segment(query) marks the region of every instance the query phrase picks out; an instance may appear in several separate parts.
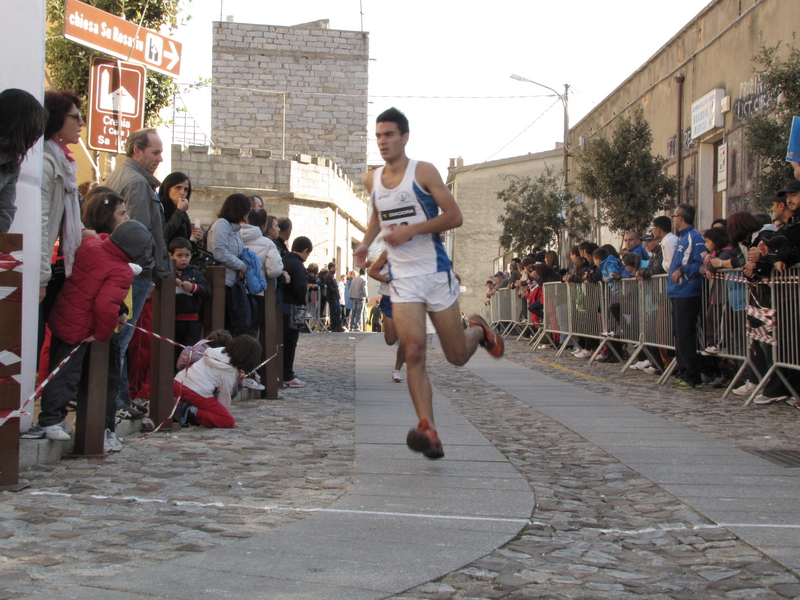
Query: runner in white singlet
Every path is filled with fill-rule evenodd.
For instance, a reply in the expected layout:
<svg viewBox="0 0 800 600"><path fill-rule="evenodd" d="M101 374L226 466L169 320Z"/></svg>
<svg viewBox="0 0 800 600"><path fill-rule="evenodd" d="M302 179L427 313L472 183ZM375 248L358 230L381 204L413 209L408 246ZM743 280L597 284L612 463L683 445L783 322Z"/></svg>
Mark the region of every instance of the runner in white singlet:
<svg viewBox="0 0 800 600"><path fill-rule="evenodd" d="M434 424L431 385L426 370L426 313L430 316L447 360L457 366L465 364L481 344L498 359L503 354L503 341L480 316L474 314L466 331L462 326L458 301L458 284L440 238L440 233L462 226L462 215L450 191L433 165L426 162L409 160L404 151L409 137L408 120L399 110L392 108L379 115L376 121L376 138L385 166L366 174L363 183L372 196L373 210L363 243L353 252L356 264L363 268L369 265L368 254L370 245L380 233L387 245L392 307L395 327L405 354L409 390L419 421L407 435L407 446L429 458L436 459L445 456Z"/></svg>

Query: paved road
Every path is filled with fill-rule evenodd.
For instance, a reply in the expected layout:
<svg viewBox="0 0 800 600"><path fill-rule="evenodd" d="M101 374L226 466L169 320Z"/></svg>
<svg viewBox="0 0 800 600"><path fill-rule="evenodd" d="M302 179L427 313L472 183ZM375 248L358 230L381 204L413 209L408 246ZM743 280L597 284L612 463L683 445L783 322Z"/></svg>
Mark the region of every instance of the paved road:
<svg viewBox="0 0 800 600"><path fill-rule="evenodd" d="M550 351L531 354L522 344L510 343L505 361L495 361L480 351L466 368L448 366L432 343L431 360L438 424L448 456L435 463L408 452L402 440L414 420L405 386L389 382L392 353L376 335L319 334L300 338L300 374L312 383L304 390L286 390L281 401L239 401L233 411L241 427L234 431L187 430L126 441L125 451L101 461L67 461L27 473L34 485L20 493L0 493L0 598L96 598L101 599L231 597L272 598L765 598L800 597L796 469L781 468L741 448L798 448L800 411L784 406L742 409L736 401L720 401L716 391L677 392L654 389L651 377L616 373L619 367L558 359Z"/></svg>

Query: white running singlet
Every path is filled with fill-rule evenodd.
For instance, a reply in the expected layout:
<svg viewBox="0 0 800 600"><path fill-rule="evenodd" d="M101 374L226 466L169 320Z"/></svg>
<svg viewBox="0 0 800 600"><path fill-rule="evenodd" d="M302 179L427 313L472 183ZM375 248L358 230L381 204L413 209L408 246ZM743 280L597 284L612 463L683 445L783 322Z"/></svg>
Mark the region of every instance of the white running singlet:
<svg viewBox="0 0 800 600"><path fill-rule="evenodd" d="M424 190L416 180L415 173L418 160L409 160L403 180L395 189L387 189L382 185L383 166L376 170L373 179L372 203L379 216L381 229L383 233L391 231L396 225L422 223L439 215L439 208L434 198ZM386 246L391 279L422 275L451 270L451 262L446 253L439 232L417 235L398 247Z"/></svg>

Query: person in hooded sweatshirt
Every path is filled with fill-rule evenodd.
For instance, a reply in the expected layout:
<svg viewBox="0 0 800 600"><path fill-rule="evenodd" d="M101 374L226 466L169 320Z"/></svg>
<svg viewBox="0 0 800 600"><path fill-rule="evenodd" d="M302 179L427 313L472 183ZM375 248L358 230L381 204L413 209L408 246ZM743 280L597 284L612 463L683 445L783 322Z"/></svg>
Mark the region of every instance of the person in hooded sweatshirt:
<svg viewBox="0 0 800 600"><path fill-rule="evenodd" d="M257 366L261 353L261 346L255 338L247 335L238 335L223 348L208 348L201 359L175 376L173 388L175 398L180 400L175 411L175 418L183 426L196 425L212 428L236 428L235 420L230 411L232 392Z"/></svg>
<svg viewBox="0 0 800 600"><path fill-rule="evenodd" d="M63 425L67 412L67 405L76 396L89 343L93 341L109 341L118 325L123 326L127 320L127 309L124 302L133 281L134 274L129 262L145 265L152 261L153 240L147 228L136 220L122 222L106 239L94 236L85 237L75 254L72 276L67 279L56 300L50 316L49 325L52 333L50 347L49 364L51 373L66 357L75 352L43 389L39 419L23 437L30 438L45 437L52 440L69 441L70 437ZM117 382L109 376L108 403L107 412L114 410Z"/></svg>

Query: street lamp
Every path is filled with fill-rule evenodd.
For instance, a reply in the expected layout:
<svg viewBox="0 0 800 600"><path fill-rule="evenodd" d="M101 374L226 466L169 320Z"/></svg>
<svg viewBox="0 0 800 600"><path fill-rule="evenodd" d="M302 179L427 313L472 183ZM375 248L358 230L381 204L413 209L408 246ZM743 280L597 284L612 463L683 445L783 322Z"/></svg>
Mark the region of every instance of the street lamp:
<svg viewBox="0 0 800 600"><path fill-rule="evenodd" d="M561 94L552 88L516 74L511 74L511 78L519 81L531 83L552 91L559 99L563 103L564 113L563 151L564 159L563 169L564 175L564 187L566 188L568 177L568 140L569 128L568 105L568 95L569 85L564 83L564 93Z"/></svg>

